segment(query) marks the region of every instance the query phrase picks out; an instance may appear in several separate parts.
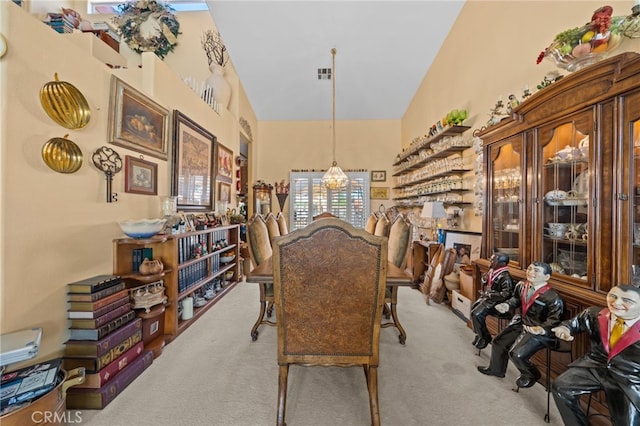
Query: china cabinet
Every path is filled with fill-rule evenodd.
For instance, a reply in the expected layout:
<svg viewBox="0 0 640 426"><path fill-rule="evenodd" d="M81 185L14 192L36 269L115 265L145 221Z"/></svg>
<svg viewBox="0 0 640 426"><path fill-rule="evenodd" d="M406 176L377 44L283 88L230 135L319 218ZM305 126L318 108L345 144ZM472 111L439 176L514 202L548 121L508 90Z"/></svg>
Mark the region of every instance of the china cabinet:
<svg viewBox="0 0 640 426"><path fill-rule="evenodd" d="M631 282L640 271L640 135L640 54L624 53L573 73L538 92L513 110L511 117L477 134L484 140L485 210L481 259L476 262L477 268L474 296L479 288L479 277L489 269L488 259L493 252L500 251L511 255L510 270L515 279L524 279L527 264L540 260L549 263L553 270L550 283L564 297L567 316L571 316L592 305L606 306L605 295L615 284ZM589 348L587 338L582 336L573 342L573 358L580 356ZM569 359L555 356L551 360L553 376L564 370ZM495 333L500 326L494 320L490 325ZM595 406L603 408L602 398Z"/></svg>
<svg viewBox="0 0 640 426"><path fill-rule="evenodd" d="M171 235L159 235L146 239L121 238L113 240L114 258L114 274L122 276L127 282L130 288L161 280L164 284L167 301L162 324L158 326L162 333L152 344L157 346L170 342L209 309L239 281L239 225L231 225ZM153 257L161 260L164 268L159 274L143 275L135 270L135 251L141 249L149 249ZM182 306L189 305L189 315L181 316Z"/></svg>

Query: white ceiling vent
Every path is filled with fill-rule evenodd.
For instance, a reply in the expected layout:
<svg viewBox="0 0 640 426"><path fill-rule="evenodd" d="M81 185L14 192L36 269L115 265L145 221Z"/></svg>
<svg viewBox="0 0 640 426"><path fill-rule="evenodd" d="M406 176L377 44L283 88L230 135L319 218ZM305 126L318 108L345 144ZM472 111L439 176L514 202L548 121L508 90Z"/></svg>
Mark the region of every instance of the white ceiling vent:
<svg viewBox="0 0 640 426"><path fill-rule="evenodd" d="M330 80L332 71L331 68L318 68L317 73L318 71L318 80Z"/></svg>

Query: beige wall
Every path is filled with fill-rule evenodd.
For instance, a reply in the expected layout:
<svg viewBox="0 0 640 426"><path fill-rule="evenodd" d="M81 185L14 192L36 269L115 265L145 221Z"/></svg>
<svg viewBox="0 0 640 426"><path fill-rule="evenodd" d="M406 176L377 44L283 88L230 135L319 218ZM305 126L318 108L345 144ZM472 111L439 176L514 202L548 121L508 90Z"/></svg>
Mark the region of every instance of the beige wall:
<svg viewBox="0 0 640 426"><path fill-rule="evenodd" d="M183 84L178 74L152 54L145 54L139 60L142 65L113 70L89 54L85 43L78 43L66 35L58 34L9 1L0 1L0 31L8 41L8 51L0 61L0 235L0 333L31 327L44 327L44 337L39 359L60 355L68 335L66 315L66 284L94 275L112 272L112 239L123 236L116 221L132 218L147 218L160 216L159 197L169 193L171 163L145 155L145 159L158 164L158 197L124 193L124 170L113 179L113 191L118 194L118 202L105 203L105 176L92 165L91 154L103 145L113 147L124 161L126 155L137 156L141 154L108 143L109 90L112 72L169 110L178 109L217 136L220 142L237 153L241 131L238 121L242 115L255 130L258 124L233 69L229 68L233 92L231 107L219 116L201 101L198 96ZM61 80L70 81L84 94L91 108L91 120L84 129L70 130L59 126L46 115L39 101L39 89L52 79L56 71ZM199 46L181 41L198 39L204 30L214 26L208 12L192 12L178 15L181 25L180 43L168 57L181 55L193 73L198 71L201 78L208 74L206 56ZM48 168L41 159L41 147L48 139L66 135L82 149L84 165L75 174L59 174Z"/></svg>
<svg viewBox="0 0 640 426"><path fill-rule="evenodd" d="M401 146L406 148L414 138L428 132L429 127L453 108L466 108L469 112L469 119L463 124L471 126L470 132L485 125L489 117L489 111L500 97L506 101L510 93L515 93L519 99L526 84L533 94L537 91L536 87L547 73L558 69L548 59L536 65L537 55L551 43L555 35L567 29L583 25L590 20L592 12L604 4L600 1L498 1L468 0L419 88L402 120ZM481 218L472 215L471 209L466 209L464 217L464 227L481 231ZM606 2L613 7L615 16L629 14L633 2L627 1ZM619 51L630 50L639 51L640 41L625 39Z"/></svg>
<svg viewBox="0 0 640 426"><path fill-rule="evenodd" d="M0 61L0 333L36 326L44 327L45 335L39 359L61 353L69 325L64 311L66 283L112 270L111 240L122 235L115 221L137 217L153 217L159 214L159 198L124 193L124 174L117 174L112 189L119 194L118 203L105 203L105 179L90 162L90 153L107 143L109 80L112 71L76 44L55 33L10 2L0 0L0 31L8 39L9 51ZM337 162L346 169L386 170L391 180L391 165L401 148L423 133L452 108L466 107L470 112L468 123L474 129L484 125L497 98L520 92L526 83L532 90L554 66L550 63L534 64L538 53L562 30L583 24L602 3L582 1L561 2L533 1L492 2L471 0L467 3L402 120L337 122ZM175 51L163 62L147 54L144 61L124 49L122 57L134 61L127 70L116 70L117 75L168 108L180 110L218 136L219 140L237 154L240 132L238 118L247 119L252 130L250 183L260 179L271 183L287 178L290 169L324 169L331 163L331 122L258 122L231 65L233 92L230 110L218 117L199 101L198 97L184 87L178 76L188 72L199 79L207 75L206 58L198 42L203 31L214 25L205 11L179 14L182 34ZM92 119L87 128L69 131L55 124L43 111L38 100L38 89L56 73L82 90L92 108ZM47 168L40 158L40 148L50 138L66 134L81 147L86 161L76 174L62 175ZM170 164L147 156L159 166L159 196L169 193ZM610 2L616 14L628 14L632 2ZM466 218L465 226L479 230L477 218ZM111 144L122 156L139 154ZM638 50L638 42L627 42L622 48ZM79 2L69 2L79 10Z"/></svg>

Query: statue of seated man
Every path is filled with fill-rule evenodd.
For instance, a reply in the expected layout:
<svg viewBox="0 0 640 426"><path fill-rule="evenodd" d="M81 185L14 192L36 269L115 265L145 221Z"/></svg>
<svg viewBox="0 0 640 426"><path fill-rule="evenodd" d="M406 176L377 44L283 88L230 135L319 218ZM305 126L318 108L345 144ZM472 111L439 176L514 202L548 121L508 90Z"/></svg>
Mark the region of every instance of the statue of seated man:
<svg viewBox="0 0 640 426"><path fill-rule="evenodd" d="M531 357L541 349L548 347L556 343L556 337L552 329L560 324L564 306L564 301L557 291L551 287L547 282L552 272L551 266L543 262L534 262L526 269L526 280L517 283L512 297L508 300L495 306L496 310L501 313L512 311L516 308L521 308L521 313L514 315L510 323L492 340L492 351L490 363L488 367L477 366L480 372L487 375L499 377L505 377L508 361L511 360L521 373L515 384L520 388L532 387L541 376L540 370L531 362Z"/></svg>
<svg viewBox="0 0 640 426"><path fill-rule="evenodd" d="M483 349L491 342L492 338L486 326L486 316L491 315L500 317L505 316L495 309L496 305L505 301L512 297L514 286L513 280L508 270L509 256L503 253L494 253L490 259L490 270L480 279L484 290L479 297L474 303L471 309L471 318L474 332L476 335L472 344L479 349Z"/></svg>
<svg viewBox="0 0 640 426"><path fill-rule="evenodd" d="M552 383L552 391L554 399L565 425L587 425L587 417L580 405L580 396L604 390L612 422L614 426L640 425L640 287L622 284L611 289L606 298L607 308L592 306L552 329L558 338L570 341L579 333L589 333L590 343L590 351L580 359L570 364L568 369Z"/></svg>

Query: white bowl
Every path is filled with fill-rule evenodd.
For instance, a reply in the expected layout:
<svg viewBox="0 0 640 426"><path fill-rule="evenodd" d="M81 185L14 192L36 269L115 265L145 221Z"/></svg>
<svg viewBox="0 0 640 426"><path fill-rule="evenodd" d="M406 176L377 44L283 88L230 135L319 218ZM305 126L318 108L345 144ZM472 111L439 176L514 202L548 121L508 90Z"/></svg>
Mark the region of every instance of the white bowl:
<svg viewBox="0 0 640 426"><path fill-rule="evenodd" d="M127 220L119 222L118 223L123 233L129 237L134 238L149 238L155 235L161 231L166 223L166 219L141 219L137 220Z"/></svg>
<svg viewBox="0 0 640 426"><path fill-rule="evenodd" d="M228 263L235 259L235 255L230 255L232 256L222 256L220 257L220 261L223 263Z"/></svg>

